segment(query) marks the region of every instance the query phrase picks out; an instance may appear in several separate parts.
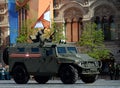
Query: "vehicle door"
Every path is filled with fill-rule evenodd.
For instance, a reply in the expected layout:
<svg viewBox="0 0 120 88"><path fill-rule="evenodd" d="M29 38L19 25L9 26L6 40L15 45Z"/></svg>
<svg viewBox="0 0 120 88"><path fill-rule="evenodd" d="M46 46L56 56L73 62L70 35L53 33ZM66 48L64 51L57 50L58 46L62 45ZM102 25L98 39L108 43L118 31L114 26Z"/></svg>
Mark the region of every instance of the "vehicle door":
<svg viewBox="0 0 120 88"><path fill-rule="evenodd" d="M46 72L53 72L57 71L58 65L57 67L57 62L54 48L48 47L46 48L44 48L44 54L42 60L43 58L42 64L41 62L41 69L42 69ZM42 67L42 66L44 66L44 70Z"/></svg>

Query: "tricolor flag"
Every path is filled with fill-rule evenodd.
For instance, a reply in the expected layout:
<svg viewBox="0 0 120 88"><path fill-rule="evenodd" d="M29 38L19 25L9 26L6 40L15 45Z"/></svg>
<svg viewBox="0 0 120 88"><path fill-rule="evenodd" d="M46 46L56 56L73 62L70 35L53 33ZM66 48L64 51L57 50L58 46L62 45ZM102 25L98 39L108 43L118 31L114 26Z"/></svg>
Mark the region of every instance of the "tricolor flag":
<svg viewBox="0 0 120 88"><path fill-rule="evenodd" d="M51 12L52 8L51 9L53 2L53 0L45 0L47 1L43 0L39 0L39 7L38 16L39 16L37 20L33 26L31 27L34 28L50 28L50 24L51 14L52 16Z"/></svg>

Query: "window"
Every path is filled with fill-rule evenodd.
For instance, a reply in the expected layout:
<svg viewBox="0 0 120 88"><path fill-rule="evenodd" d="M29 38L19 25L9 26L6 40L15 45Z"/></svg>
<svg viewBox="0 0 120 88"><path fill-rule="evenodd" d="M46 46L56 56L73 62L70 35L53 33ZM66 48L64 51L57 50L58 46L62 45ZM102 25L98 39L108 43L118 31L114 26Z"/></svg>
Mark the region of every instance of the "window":
<svg viewBox="0 0 120 88"><path fill-rule="evenodd" d="M21 29L22 25L24 25L25 20L26 22L27 16L27 10L24 8L23 8L19 10L19 26Z"/></svg>
<svg viewBox="0 0 120 88"><path fill-rule="evenodd" d="M25 48L17 48L18 52L24 52L25 50Z"/></svg>
<svg viewBox="0 0 120 88"><path fill-rule="evenodd" d="M67 49L70 53L71 52L77 53L77 51L75 47L67 47Z"/></svg>
<svg viewBox="0 0 120 88"><path fill-rule="evenodd" d="M59 54L63 54L67 52L66 51L65 47L57 47L57 50Z"/></svg>
<svg viewBox="0 0 120 88"><path fill-rule="evenodd" d="M108 16L101 16L103 17L96 16L95 20L94 21L97 25L97 30L102 29L104 34L104 39L108 41L109 40L115 40L117 38L116 29L115 23L114 20L114 16L112 15Z"/></svg>
<svg viewBox="0 0 120 88"><path fill-rule="evenodd" d="M39 48L31 48L31 51L34 52L39 52Z"/></svg>

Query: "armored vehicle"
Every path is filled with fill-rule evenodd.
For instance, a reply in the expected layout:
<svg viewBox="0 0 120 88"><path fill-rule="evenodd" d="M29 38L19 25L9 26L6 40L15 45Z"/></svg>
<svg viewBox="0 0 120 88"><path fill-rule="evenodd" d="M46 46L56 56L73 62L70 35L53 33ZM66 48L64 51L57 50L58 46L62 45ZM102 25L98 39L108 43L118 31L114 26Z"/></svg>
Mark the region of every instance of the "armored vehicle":
<svg viewBox="0 0 120 88"><path fill-rule="evenodd" d="M45 43L43 47L39 47L39 43L35 43L33 44L16 44L15 46L11 46L5 51L8 51L6 55L8 55L8 62L6 61L10 68L9 69L12 76L16 83L20 84L24 84L27 83L30 77L30 75L33 75L35 80L39 83L45 83L53 76L59 76L63 83L68 84L72 84L76 82L79 76L81 78L83 82L87 83L91 83L95 81L96 79L96 77L99 72L99 65L98 61L97 61L86 54L79 54L75 46L72 46L68 44L59 44Z"/></svg>
<svg viewBox="0 0 120 88"><path fill-rule="evenodd" d="M60 77L61 81L65 84L74 84L77 80L79 77L83 82L88 83L93 83L96 79L96 78L99 73L99 65L98 61L97 61L86 54L80 54L75 46L68 44L62 44L46 43L42 43L42 45L41 46L39 42L35 43L29 44L19 44L13 45L8 48L6 48L3 54L4 63L9 64L9 70L15 82L19 84L26 84L28 81L31 75L32 75L37 82L41 84L43 84L47 82L52 77L56 77L54 76Z"/></svg>

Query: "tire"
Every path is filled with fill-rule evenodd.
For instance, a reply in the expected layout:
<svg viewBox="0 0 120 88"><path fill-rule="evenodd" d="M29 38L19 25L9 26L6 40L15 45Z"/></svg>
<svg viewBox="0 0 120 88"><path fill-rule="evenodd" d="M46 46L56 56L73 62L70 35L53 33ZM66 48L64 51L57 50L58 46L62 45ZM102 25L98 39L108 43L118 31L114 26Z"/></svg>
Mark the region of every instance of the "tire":
<svg viewBox="0 0 120 88"><path fill-rule="evenodd" d="M39 83L40 84L44 84L51 78L48 76L34 76L35 81Z"/></svg>
<svg viewBox="0 0 120 88"><path fill-rule="evenodd" d="M97 76L94 74L91 75L89 74L90 75L86 74L85 75L83 74L82 73L81 78L84 83L92 83L96 81Z"/></svg>
<svg viewBox="0 0 120 88"><path fill-rule="evenodd" d="M69 65L64 65L66 66L62 66L60 69L60 73L59 73L61 81L65 84L73 84L77 81L78 77L78 72L77 71L73 66Z"/></svg>
<svg viewBox="0 0 120 88"><path fill-rule="evenodd" d="M9 48L5 48L3 52L3 60L6 65L9 65L8 58L9 60L8 49Z"/></svg>
<svg viewBox="0 0 120 88"><path fill-rule="evenodd" d="M28 81L30 77L26 70L24 66L20 65L16 65L13 69L12 73L14 81L18 84L26 84Z"/></svg>

